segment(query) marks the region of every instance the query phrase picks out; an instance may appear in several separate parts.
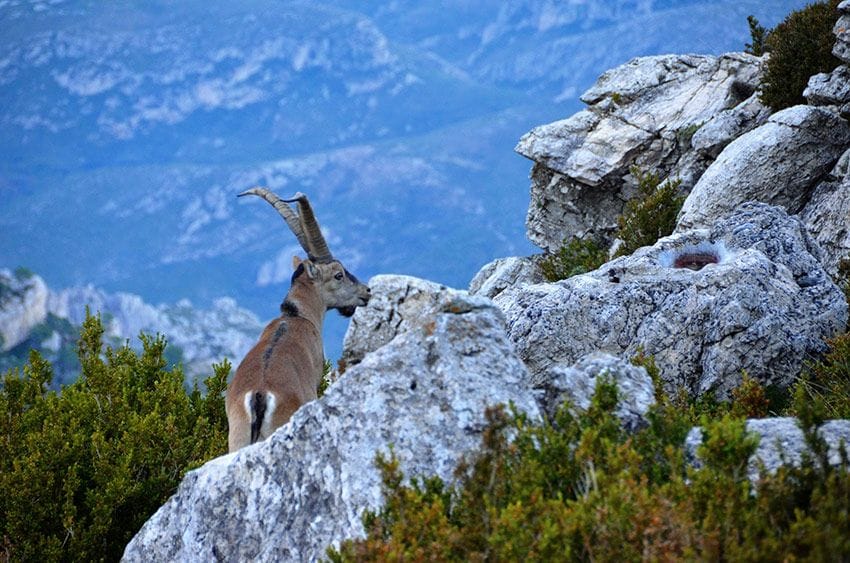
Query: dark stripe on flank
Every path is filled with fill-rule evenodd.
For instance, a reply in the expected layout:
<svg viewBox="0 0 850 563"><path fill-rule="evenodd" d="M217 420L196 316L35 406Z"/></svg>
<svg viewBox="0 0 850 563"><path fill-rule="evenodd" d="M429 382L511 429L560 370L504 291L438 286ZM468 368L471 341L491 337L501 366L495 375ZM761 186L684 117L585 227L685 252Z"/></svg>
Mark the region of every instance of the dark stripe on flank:
<svg viewBox="0 0 850 563"><path fill-rule="evenodd" d="M260 392L255 392L251 402L252 419L251 428L251 444L257 442L259 438L262 425L265 416L266 406L266 398L264 394Z"/></svg>
<svg viewBox="0 0 850 563"><path fill-rule="evenodd" d="M283 320L281 320L272 338L263 355L264 365L267 368L270 359L274 352L275 347L282 336L286 334L288 330L287 323Z"/></svg>

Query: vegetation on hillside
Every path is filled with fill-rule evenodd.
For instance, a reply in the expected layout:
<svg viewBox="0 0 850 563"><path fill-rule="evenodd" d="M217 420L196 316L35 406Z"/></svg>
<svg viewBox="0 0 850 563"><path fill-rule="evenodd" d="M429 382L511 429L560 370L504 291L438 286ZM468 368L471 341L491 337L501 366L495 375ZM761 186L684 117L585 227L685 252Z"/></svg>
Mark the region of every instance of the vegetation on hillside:
<svg viewBox="0 0 850 563"><path fill-rule="evenodd" d="M753 44L748 44L754 54L758 49L769 52L760 94L761 101L775 111L796 105L806 103L803 93L810 77L816 74L830 72L841 63L832 53L836 38L832 30L839 16L837 9L840 0L814 2L802 9L791 12L779 25L764 36L764 30L753 17L750 23Z"/></svg>
<svg viewBox="0 0 850 563"><path fill-rule="evenodd" d="M53 373L52 366L33 350L22 374L18 369L6 372L0 391L0 560L23 561L86 561L119 560L127 542L176 489L185 472L226 451L226 425L223 395L230 367L226 361L214 367L214 374L205 381L206 395L196 387L187 394L181 369L167 367L165 338L141 335L143 350L139 355L127 345L117 348L103 347L103 328L99 318L89 317L82 326L78 349L82 372L78 380L58 393L49 389Z"/></svg>

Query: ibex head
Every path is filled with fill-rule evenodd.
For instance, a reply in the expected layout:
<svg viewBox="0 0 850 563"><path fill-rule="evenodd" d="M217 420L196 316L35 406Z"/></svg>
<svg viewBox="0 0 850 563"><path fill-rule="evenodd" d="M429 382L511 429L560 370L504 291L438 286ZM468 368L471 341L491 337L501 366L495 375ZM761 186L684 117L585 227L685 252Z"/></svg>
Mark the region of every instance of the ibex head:
<svg viewBox="0 0 850 563"><path fill-rule="evenodd" d="M356 307L366 305L370 298L370 289L344 268L343 264L333 257L323 236L307 196L299 192L291 199L283 199L267 189L259 187L253 187L238 196L253 195L260 196L272 205L283 218L308 256L307 260L301 260L296 256L293 261L294 270L293 283L303 274L313 281L324 304L326 310L336 309L344 316L349 317L353 315ZM298 214L288 204L297 203Z"/></svg>

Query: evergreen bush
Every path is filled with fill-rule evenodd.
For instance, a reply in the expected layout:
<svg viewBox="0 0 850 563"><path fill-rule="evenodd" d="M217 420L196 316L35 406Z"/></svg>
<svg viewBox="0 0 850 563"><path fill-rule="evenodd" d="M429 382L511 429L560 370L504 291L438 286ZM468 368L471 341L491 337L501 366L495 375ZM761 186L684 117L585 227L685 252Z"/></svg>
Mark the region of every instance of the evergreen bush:
<svg viewBox="0 0 850 563"><path fill-rule="evenodd" d="M565 239L563 244L556 253L550 254L540 261L540 267L546 280L553 282L591 271L599 267L607 261L607 251L591 239L581 239L576 236L569 240Z"/></svg>
<svg viewBox="0 0 850 563"><path fill-rule="evenodd" d="M831 53L837 37L831 32L839 16L837 9L840 0L828 0L811 4L800 10L791 12L781 23L768 34L766 41L766 49L771 53L766 63L760 95L761 101L775 111L796 105L805 104L806 100L802 95L810 77L814 74L832 72L841 62Z"/></svg>
<svg viewBox="0 0 850 563"><path fill-rule="evenodd" d="M204 382L208 390L204 396L197 386L187 394L181 368L167 369L165 338L142 335L143 351L138 355L127 345L114 349L102 345L103 329L100 319L89 316L82 326L78 350L82 371L79 379L59 392L49 391L53 368L34 351L22 374L16 370L6 373L0 392L0 560L25 561L118 561L128 541L176 489L185 472L226 451L227 431L223 396L230 367L226 361L214 367L214 374Z"/></svg>
<svg viewBox="0 0 850 563"><path fill-rule="evenodd" d="M670 234L675 230L677 216L683 205L685 198L677 193L681 180L669 180L661 184L659 176L652 172L643 172L637 166L631 168L631 172L638 182L638 197L627 202L623 213L618 220L618 237L624 242L617 250L616 256L629 255L640 247L652 245L660 238Z"/></svg>

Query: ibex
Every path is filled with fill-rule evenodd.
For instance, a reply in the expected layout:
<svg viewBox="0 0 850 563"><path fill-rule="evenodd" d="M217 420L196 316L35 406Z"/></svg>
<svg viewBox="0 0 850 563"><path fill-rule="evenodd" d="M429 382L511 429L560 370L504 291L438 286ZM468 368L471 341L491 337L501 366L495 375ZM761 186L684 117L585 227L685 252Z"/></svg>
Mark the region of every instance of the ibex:
<svg viewBox="0 0 850 563"><path fill-rule="evenodd" d="M356 307L366 305L370 298L370 289L351 274L331 254L306 196L299 192L291 199L284 200L265 188L255 187L238 195L258 195L272 205L284 219L308 257L305 261L294 256L291 287L281 306L281 315L266 326L258 342L244 358L227 390L226 409L229 427L228 445L230 453L270 436L274 430L284 424L301 405L317 398L317 388L323 373L324 359L321 329L326 311L336 309L347 318L353 315ZM290 207L288 203L297 203L298 214Z"/></svg>

